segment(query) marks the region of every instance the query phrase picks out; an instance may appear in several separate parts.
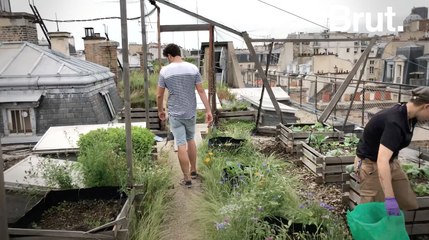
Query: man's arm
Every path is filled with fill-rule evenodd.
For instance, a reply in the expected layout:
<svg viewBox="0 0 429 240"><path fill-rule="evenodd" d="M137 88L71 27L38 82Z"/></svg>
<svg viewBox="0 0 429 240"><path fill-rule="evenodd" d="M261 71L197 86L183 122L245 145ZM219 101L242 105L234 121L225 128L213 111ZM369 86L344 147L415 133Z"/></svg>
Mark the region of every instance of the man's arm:
<svg viewBox="0 0 429 240"><path fill-rule="evenodd" d="M393 152L382 144L380 144L377 161L377 167L379 175L379 179L385 196L387 198L391 197L395 197L394 194L392 184L392 179L390 166L389 161L393 154Z"/></svg>
<svg viewBox="0 0 429 240"><path fill-rule="evenodd" d="M205 107L206 111L206 122L210 125L213 120L213 116L212 115L211 110L207 96L205 92L204 88L203 88L201 83L199 83L195 85L198 93Z"/></svg>
<svg viewBox="0 0 429 240"><path fill-rule="evenodd" d="M161 121L164 121L166 118L165 112L163 106L163 100L164 96L165 88L159 87L158 85L157 90L157 103L158 115Z"/></svg>
<svg viewBox="0 0 429 240"><path fill-rule="evenodd" d="M393 153L392 151L382 144L380 144L378 155L377 164L378 174L379 178L385 197L385 205L386 211L388 215L398 216L401 215L399 206L394 194L392 185L392 181L391 170L389 162L391 157L392 157Z"/></svg>

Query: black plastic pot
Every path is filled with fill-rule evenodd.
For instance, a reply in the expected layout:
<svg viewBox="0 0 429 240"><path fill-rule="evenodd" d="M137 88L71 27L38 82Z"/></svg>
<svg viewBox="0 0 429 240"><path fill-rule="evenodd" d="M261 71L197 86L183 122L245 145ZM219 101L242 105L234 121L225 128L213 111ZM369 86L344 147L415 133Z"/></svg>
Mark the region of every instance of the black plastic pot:
<svg viewBox="0 0 429 240"><path fill-rule="evenodd" d="M230 137L226 137L222 136L223 137L214 137L209 139L208 142L208 147L213 148L223 149L228 150L235 149L241 146L245 141L245 139L238 139Z"/></svg>
<svg viewBox="0 0 429 240"><path fill-rule="evenodd" d="M313 224L307 224L292 222L288 229L288 234L291 235L294 233L300 233L298 232L304 233L308 232L310 234L315 234L320 230L317 225ZM276 216L269 216L263 218L263 221L267 222L270 226L274 227L275 235L279 234L278 230L284 225L288 225L289 220L285 218Z"/></svg>

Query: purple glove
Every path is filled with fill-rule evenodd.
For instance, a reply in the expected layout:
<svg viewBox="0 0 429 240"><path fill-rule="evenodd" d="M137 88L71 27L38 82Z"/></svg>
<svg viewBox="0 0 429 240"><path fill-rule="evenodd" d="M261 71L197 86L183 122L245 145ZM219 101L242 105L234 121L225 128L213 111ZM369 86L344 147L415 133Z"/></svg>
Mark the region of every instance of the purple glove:
<svg viewBox="0 0 429 240"><path fill-rule="evenodd" d="M385 207L388 215L391 216L399 216L400 214L400 210L398 204L396 200L396 198L392 197L390 198L385 198Z"/></svg>

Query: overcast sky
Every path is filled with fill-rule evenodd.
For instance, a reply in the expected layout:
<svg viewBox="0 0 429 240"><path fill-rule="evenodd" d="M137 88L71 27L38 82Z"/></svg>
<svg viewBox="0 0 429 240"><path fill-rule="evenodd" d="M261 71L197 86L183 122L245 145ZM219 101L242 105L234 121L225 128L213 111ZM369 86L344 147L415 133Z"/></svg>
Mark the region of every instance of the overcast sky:
<svg viewBox="0 0 429 240"><path fill-rule="evenodd" d="M409 15L413 7L429 6L429 0L359 0L298 0L294 1L276 0L262 0L265 2L305 18L323 26L329 25L331 29L338 28L345 28L352 33L357 27L359 32L368 32L365 26L367 20L362 17L357 20L360 24L353 24L353 15L364 14L371 17L371 23L374 28L377 24L382 31L375 31L376 34L387 33L395 33L390 27L396 28L402 25L404 18ZM319 32L325 30L321 26L305 21L266 4L258 0L169 0L173 3L193 12L197 12L201 15L230 27L239 31L247 31L251 37L264 38L285 38L289 33L302 32ZM43 18L48 19L68 20L75 19L88 19L102 17L120 16L120 9L119 0L30 0L35 4ZM71 32L75 39L76 49L83 49L84 27L92 27L103 36L106 28L111 40L121 42L121 36L120 19L85 22L59 23L59 30ZM161 33L162 43L174 42L188 49L198 48L200 42L208 41L208 31L192 32ZM161 24L190 24L203 23L193 18L159 3L161 10ZM222 41L233 40L236 48L244 48L245 44L240 37L215 27L215 40ZM142 43L140 20L130 20L128 23L129 43ZM148 35L148 42L156 42L156 13L146 18ZM140 0L127 0L127 17L135 17L140 16ZM32 12L26 0L10 0L12 11L17 12ZM45 22L49 31L57 31L56 23ZM154 7L146 0L146 13ZM391 26L388 26L388 18L384 15L389 15L392 20ZM379 21L377 13L384 17ZM43 36L39 28L39 39ZM388 14L390 7L392 14Z"/></svg>

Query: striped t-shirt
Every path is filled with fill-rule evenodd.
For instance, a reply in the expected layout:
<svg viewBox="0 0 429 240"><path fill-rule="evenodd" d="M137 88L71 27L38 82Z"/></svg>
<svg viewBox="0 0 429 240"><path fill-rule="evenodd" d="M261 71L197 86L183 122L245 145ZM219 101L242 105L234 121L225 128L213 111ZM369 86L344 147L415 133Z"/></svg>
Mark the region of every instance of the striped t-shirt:
<svg viewBox="0 0 429 240"><path fill-rule="evenodd" d="M195 85L201 82L201 77L197 67L191 63L185 62L176 63L174 62L162 68L160 72L158 85L162 88L167 88L169 92L168 105L168 115L180 119L189 119L195 116L196 110L196 104Z"/></svg>

